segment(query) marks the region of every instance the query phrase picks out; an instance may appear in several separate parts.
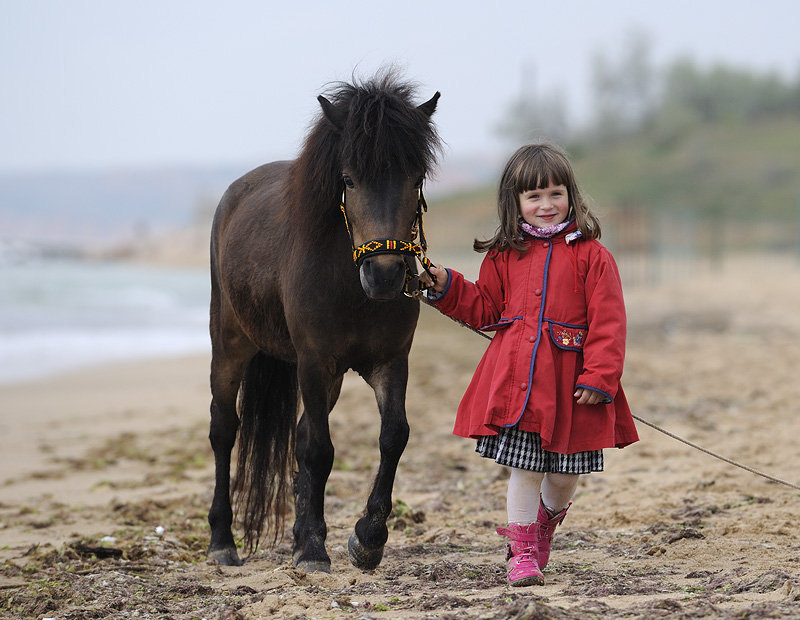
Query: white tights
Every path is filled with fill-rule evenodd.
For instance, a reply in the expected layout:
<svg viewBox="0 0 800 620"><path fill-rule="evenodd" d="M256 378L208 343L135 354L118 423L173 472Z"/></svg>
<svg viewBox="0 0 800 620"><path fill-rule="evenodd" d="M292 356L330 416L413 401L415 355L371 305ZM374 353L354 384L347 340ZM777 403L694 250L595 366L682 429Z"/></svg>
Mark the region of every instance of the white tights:
<svg viewBox="0 0 800 620"><path fill-rule="evenodd" d="M578 482L579 475L550 473L545 474L511 467L511 474L509 479L507 497L507 514L509 523L528 524L536 522L538 513L540 493L545 506L554 513L558 512L568 505L575 492Z"/></svg>

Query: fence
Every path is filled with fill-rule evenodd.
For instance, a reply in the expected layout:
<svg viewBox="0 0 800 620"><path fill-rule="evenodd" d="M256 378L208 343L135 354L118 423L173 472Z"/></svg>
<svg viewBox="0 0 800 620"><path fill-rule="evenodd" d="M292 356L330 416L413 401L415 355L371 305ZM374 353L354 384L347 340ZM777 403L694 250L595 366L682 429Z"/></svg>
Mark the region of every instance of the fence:
<svg viewBox="0 0 800 620"><path fill-rule="evenodd" d="M700 211L675 210L668 212L658 212L630 206L604 209L601 214L603 233L602 241L614 254L626 286L636 286L648 283L656 284L690 275L700 270L712 271L720 268L727 255L747 252L778 253L794 252L800 259L800 204L796 212L786 213L784 217L765 220L752 219L744 220L732 217L723 210Z"/></svg>

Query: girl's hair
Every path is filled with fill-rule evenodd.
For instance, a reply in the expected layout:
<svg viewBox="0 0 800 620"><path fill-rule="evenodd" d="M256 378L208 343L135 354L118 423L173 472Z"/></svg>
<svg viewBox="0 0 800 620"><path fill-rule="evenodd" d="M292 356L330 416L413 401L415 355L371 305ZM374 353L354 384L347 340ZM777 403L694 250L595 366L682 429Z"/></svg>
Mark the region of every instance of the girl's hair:
<svg viewBox="0 0 800 620"><path fill-rule="evenodd" d="M583 238L588 239L599 239L601 235L600 223L581 194L575 179L572 168L564 152L552 143L538 143L524 146L518 149L507 162L499 183L497 204L499 220L498 229L491 238L484 240L475 239L473 248L478 252L484 252L495 249L502 250L509 246L523 253L526 248L521 236L520 225L521 215L519 203L519 195L526 191L545 188L551 185L564 185L567 189L569 204L566 220L575 219Z"/></svg>

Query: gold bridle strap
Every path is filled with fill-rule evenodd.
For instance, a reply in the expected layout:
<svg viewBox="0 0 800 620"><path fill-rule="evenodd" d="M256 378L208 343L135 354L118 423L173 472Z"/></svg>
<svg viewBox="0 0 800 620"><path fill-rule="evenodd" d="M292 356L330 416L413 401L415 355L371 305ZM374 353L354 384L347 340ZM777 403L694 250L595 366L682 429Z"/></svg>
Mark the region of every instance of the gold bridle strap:
<svg viewBox="0 0 800 620"><path fill-rule="evenodd" d="M399 240L381 240L375 239L364 243L353 250L353 258L355 263L360 266L364 259L371 255L393 253L419 257L423 255L422 247L417 243L411 241Z"/></svg>

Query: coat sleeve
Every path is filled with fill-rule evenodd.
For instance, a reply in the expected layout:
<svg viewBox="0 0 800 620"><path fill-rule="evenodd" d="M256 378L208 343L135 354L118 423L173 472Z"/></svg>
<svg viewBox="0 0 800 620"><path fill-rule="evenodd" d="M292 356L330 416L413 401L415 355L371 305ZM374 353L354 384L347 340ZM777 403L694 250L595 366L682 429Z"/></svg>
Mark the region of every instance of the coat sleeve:
<svg viewBox="0 0 800 620"><path fill-rule="evenodd" d="M619 388L624 364L626 332L626 316L620 276L617 266L610 252L601 247L601 251L591 258L587 275L585 292L586 296L588 331L583 349L584 367L577 380L576 387L584 387L603 393L609 401L614 399Z"/></svg>
<svg viewBox="0 0 800 620"><path fill-rule="evenodd" d="M464 322L477 329L496 323L499 319L504 308L505 286L503 275L505 271L504 267L507 253L489 252L482 262L478 280L473 283L466 279L460 272L448 269L449 275L449 284L445 293L434 302L437 308L447 315Z"/></svg>

